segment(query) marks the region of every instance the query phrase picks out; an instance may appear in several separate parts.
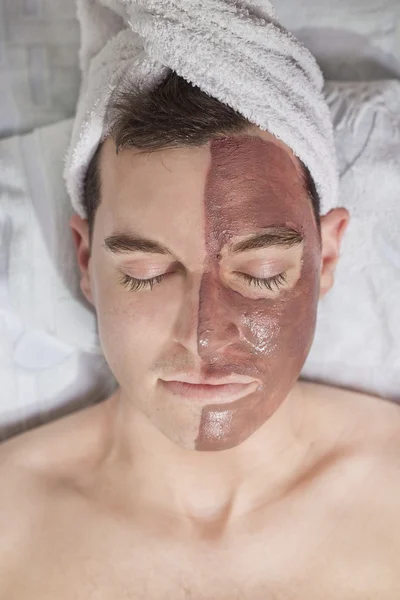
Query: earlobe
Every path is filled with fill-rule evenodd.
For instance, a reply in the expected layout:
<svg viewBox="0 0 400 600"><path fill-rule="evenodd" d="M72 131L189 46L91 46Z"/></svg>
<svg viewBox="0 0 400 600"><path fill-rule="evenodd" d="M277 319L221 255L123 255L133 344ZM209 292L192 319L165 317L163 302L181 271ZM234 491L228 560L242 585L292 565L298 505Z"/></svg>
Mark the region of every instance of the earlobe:
<svg viewBox="0 0 400 600"><path fill-rule="evenodd" d="M90 282L89 269L90 254L88 228L88 222L86 219L82 219L79 215L74 214L69 221L76 253L78 265L81 273L80 287L83 294L90 304L94 304L92 299Z"/></svg>
<svg viewBox="0 0 400 600"><path fill-rule="evenodd" d="M340 256L340 251L342 240L350 219L350 215L347 209L341 207L331 210L328 214L321 217L321 231L322 245L321 266L320 289L320 299L327 294L334 284L334 277L336 266Z"/></svg>
<svg viewBox="0 0 400 600"><path fill-rule="evenodd" d="M87 271L90 255L88 229L88 223L86 219L82 219L79 215L76 214L71 217L69 224L72 232L73 240L77 256L78 264L82 272Z"/></svg>
<svg viewBox="0 0 400 600"><path fill-rule="evenodd" d="M333 286L334 280L332 272L328 272L321 267L320 290L319 300L320 299L322 299L330 290Z"/></svg>

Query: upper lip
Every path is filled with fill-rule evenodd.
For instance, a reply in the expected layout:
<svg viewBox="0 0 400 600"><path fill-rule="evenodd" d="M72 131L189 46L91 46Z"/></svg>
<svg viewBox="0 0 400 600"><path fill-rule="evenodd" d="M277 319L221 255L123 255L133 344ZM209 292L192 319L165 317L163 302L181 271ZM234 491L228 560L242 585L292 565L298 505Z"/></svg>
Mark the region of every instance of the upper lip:
<svg viewBox="0 0 400 600"><path fill-rule="evenodd" d="M198 385L216 385L239 384L245 384L254 383L255 380L247 377L238 375L234 375L229 377L221 378L202 378L198 375L194 374L182 374L166 379L165 377L163 381L174 381Z"/></svg>

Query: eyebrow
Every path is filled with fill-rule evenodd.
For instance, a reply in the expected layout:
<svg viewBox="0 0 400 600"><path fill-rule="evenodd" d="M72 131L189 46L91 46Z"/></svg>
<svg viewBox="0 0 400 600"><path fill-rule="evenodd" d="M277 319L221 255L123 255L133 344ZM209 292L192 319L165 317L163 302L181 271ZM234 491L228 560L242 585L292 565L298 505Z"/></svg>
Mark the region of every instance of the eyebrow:
<svg viewBox="0 0 400 600"><path fill-rule="evenodd" d="M284 246L289 248L302 243L303 239L303 235L297 231L286 226L278 226L269 227L267 231L255 234L248 238L234 243L228 243L228 254L236 254L249 251L256 249L266 248L276 246ZM130 231L118 231L105 238L103 245L107 251L116 254L121 254L139 252L176 256L166 246L152 239L145 238Z"/></svg>
<svg viewBox="0 0 400 600"><path fill-rule="evenodd" d="M235 254L261 248L265 248L275 246L284 246L289 248L302 243L303 239L303 235L294 229L283 226L270 227L266 232L256 234L244 240L228 245L228 253Z"/></svg>

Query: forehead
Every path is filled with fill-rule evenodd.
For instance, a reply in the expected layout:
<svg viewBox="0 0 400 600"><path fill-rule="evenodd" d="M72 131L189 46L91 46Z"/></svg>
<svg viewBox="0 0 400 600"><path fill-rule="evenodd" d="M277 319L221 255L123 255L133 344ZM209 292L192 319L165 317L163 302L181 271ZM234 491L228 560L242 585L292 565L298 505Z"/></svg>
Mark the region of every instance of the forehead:
<svg viewBox="0 0 400 600"><path fill-rule="evenodd" d="M307 212L307 200L299 163L285 148L269 140L264 140L257 135L216 139L210 145L211 163L207 176L205 191L206 204L208 213L215 218L222 213L235 231L236 224L242 229L252 230L295 221L301 227Z"/></svg>
<svg viewBox="0 0 400 600"><path fill-rule="evenodd" d="M304 189L303 179L299 161L285 145L267 132L255 128L243 134L216 138L202 146L190 148L178 148L140 154L136 149L123 149L116 155L114 143L109 137L102 148L100 173L101 191L100 218L105 235L110 235L112 230L132 227L144 234L150 232L166 242L169 231L178 243L184 231L190 234L190 240L193 244L198 233L219 235L222 242L234 236L250 233L274 225L287 225L303 230L312 217L311 204Z"/></svg>

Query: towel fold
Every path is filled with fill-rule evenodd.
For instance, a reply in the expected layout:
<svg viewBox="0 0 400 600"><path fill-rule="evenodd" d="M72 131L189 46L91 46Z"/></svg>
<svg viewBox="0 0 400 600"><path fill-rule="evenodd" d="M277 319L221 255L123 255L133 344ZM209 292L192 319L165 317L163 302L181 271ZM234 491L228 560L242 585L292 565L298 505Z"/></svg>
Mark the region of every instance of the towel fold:
<svg viewBox="0 0 400 600"><path fill-rule="evenodd" d="M269 1L225 0L151 0L78 0L78 16L81 27L80 65L82 72L82 83L70 145L65 161L64 175L73 208L82 218L86 218L82 197L84 179L87 167L98 145L110 132L106 121L107 107L112 92L126 79L139 90L153 88L172 70L207 93L239 112L252 123L280 138L309 169L321 200L321 212L325 213L338 204L338 172L330 113L322 92L324 83L322 73L311 53L279 24L274 8Z"/></svg>

